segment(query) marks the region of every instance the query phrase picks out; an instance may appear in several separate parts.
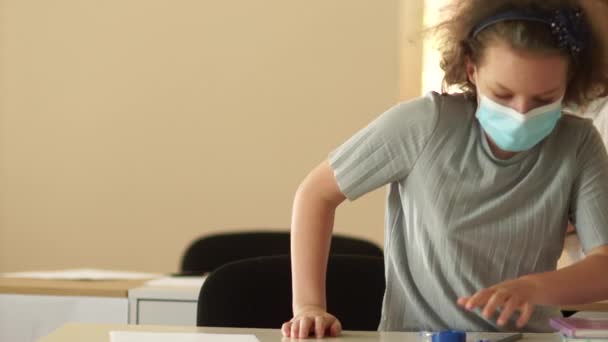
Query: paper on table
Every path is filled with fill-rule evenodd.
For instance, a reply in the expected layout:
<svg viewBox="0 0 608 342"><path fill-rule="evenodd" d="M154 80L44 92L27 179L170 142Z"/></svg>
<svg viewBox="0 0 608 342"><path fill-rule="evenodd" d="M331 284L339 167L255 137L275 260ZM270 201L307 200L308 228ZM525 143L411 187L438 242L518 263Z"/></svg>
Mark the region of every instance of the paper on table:
<svg viewBox="0 0 608 342"><path fill-rule="evenodd" d="M3 277L20 278L46 279L69 280L127 280L142 279L157 278L163 276L160 274L136 272L115 271L95 269L70 269L66 270L43 271L27 272L22 272L6 273L2 274Z"/></svg>
<svg viewBox="0 0 608 342"><path fill-rule="evenodd" d="M511 339L515 340L522 339L524 336L517 333L509 332L499 332L501 333L494 332L490 333L480 332L467 332L467 341L492 341L497 342L495 341L511 340ZM547 341L551 340L555 337L560 337L554 333L547 333L541 335L547 335L541 340L547 340Z"/></svg>
<svg viewBox="0 0 608 342"><path fill-rule="evenodd" d="M110 331L110 341L113 342L191 342L259 342L259 340L253 335L221 334L195 333L180 333L158 332L147 332L125 331Z"/></svg>
<svg viewBox="0 0 608 342"><path fill-rule="evenodd" d="M151 286L157 286L180 287L193 287L200 288L205 281L206 275L204 276L187 276L165 277L151 280L146 282L146 285Z"/></svg>

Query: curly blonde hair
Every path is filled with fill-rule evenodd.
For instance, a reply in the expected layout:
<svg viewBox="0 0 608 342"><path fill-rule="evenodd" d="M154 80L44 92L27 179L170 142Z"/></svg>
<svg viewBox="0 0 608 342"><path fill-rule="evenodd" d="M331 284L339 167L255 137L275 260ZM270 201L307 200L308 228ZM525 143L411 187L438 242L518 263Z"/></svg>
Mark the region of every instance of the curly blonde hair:
<svg viewBox="0 0 608 342"><path fill-rule="evenodd" d="M475 26L483 20L503 11L518 9L535 9L543 11L552 11L565 8L581 8L578 0L453 0L442 9L443 20L433 28L434 38L441 56L440 68L444 71L443 88L444 93L450 87L455 86L471 97L476 97L476 87L468 78L466 70L466 60L470 59L475 65L482 61L485 48L497 40L506 42L514 48L541 53L560 54L569 59L569 81L564 99L565 104L570 105L584 106L596 98L608 95L608 57L601 48L602 43L597 32L591 30L588 45L575 57L559 47L557 39L548 25L529 21L503 21L490 26L471 38L471 32Z"/></svg>

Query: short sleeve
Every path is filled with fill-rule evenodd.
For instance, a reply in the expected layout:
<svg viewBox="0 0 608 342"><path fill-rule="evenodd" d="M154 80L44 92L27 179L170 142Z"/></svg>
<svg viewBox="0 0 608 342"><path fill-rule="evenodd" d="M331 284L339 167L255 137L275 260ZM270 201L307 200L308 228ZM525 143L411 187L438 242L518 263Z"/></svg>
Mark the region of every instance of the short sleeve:
<svg viewBox="0 0 608 342"><path fill-rule="evenodd" d="M591 118L599 131L602 138L606 146L608 146L608 97L605 97L592 102L589 106L582 114L583 116Z"/></svg>
<svg viewBox="0 0 608 342"><path fill-rule="evenodd" d="M335 150L330 153L329 160L341 191L351 201L386 184L405 178L413 167L416 161L433 134L438 122L438 107L441 96L435 93L431 93L426 96L398 104L381 115L367 126L358 132Z"/></svg>
<svg viewBox="0 0 608 342"><path fill-rule="evenodd" d="M607 146L608 148L608 101L605 101L598 114L594 121L595 126L597 127L604 142L605 146Z"/></svg>
<svg viewBox="0 0 608 342"><path fill-rule="evenodd" d="M598 130L589 123L587 133L584 137L578 152L578 163L579 169L574 184L572 196L571 218L576 227L579 238L584 251L587 252L597 247L608 244L608 155Z"/></svg>

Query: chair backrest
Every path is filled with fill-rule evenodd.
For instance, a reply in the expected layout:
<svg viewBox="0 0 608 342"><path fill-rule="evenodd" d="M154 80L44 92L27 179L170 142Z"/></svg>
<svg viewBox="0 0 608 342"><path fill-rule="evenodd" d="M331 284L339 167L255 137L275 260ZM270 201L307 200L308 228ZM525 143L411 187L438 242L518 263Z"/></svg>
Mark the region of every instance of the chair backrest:
<svg viewBox="0 0 608 342"><path fill-rule="evenodd" d="M182 258L181 267L181 273L200 274L209 272L229 262L252 257L288 254L290 253L290 236L289 231L280 232L260 231L222 233L202 237L193 242L186 250ZM384 256L381 248L372 242L363 239L334 234L331 244L330 254L349 254L379 256Z"/></svg>
<svg viewBox="0 0 608 342"><path fill-rule="evenodd" d="M280 255L245 259L226 264L209 274L200 291L198 302L197 326L260 328L278 328L292 317L292 296L290 259L288 255ZM329 255L326 287L328 311L340 319L344 329L376 331L380 321L381 309L385 288L384 267L383 258L375 256L347 255Z"/></svg>

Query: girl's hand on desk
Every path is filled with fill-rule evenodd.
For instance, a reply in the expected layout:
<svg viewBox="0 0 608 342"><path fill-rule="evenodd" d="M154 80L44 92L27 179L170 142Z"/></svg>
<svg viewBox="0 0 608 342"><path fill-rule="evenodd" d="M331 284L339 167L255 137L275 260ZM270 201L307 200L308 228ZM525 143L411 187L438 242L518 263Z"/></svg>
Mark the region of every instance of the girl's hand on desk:
<svg viewBox="0 0 608 342"><path fill-rule="evenodd" d="M282 332L285 337L296 338L307 338L312 332L317 338L321 338L327 335L334 337L338 336L341 332L342 329L341 324L336 317L326 312L322 307L310 306L299 310L289 322L284 323L281 329Z"/></svg>
<svg viewBox="0 0 608 342"><path fill-rule="evenodd" d="M501 308L501 312L497 319L497 324L501 326L505 325L510 317L518 310L520 314L516 327L521 328L527 324L532 314L538 293L539 289L536 283L525 277L517 279L506 281L485 289L479 291L472 296L458 298L458 304L462 307L471 310L478 308L483 308L482 315L489 319L493 317L497 309Z"/></svg>

